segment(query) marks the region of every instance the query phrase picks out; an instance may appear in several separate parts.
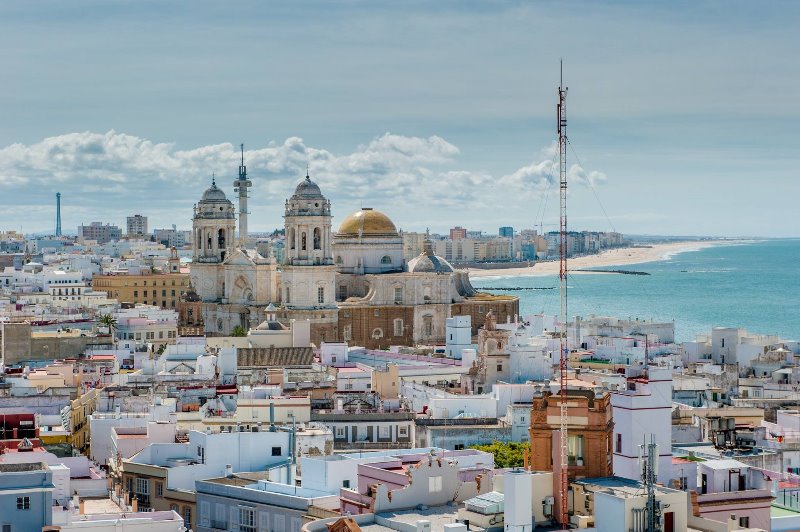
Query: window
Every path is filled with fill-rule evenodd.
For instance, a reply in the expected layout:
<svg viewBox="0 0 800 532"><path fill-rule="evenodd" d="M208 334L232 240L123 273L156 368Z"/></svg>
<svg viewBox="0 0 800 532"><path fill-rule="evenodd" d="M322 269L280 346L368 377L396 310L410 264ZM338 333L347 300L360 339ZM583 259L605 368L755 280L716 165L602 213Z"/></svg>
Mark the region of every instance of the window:
<svg viewBox="0 0 800 532"><path fill-rule="evenodd" d="M134 293L133 291L134 298L138 298L138 290L134 290Z"/></svg>
<svg viewBox="0 0 800 532"><path fill-rule="evenodd" d="M345 385L345 390L352 390L353 388L353 384L349 382L348 381Z"/></svg>
<svg viewBox="0 0 800 532"><path fill-rule="evenodd" d="M394 300L395 304L402 304L403 302L403 288L401 287L395 287L394 290Z"/></svg>
<svg viewBox="0 0 800 532"><path fill-rule="evenodd" d="M616 435L616 452L621 454L622 450L622 436L619 432Z"/></svg>
<svg viewBox="0 0 800 532"><path fill-rule="evenodd" d="M281 448L280 446L273 446L271 450L272 456L280 456L282 455Z"/></svg>
<svg viewBox="0 0 800 532"><path fill-rule="evenodd" d="M175 290L171 290L171 297L175 297ZM173 283L174 285L174 280Z"/></svg>
<svg viewBox="0 0 800 532"><path fill-rule="evenodd" d="M239 530L243 532L256 532L255 517L255 510L251 508L245 508L239 507Z"/></svg>
<svg viewBox="0 0 800 532"><path fill-rule="evenodd" d="M133 492L133 486L134 480L132 477L128 477L127 480L126 485L127 483L127 490L125 490L129 492Z"/></svg>
<svg viewBox="0 0 800 532"><path fill-rule="evenodd" d="M348 342L352 340L352 327L349 323L348 325L344 325L343 330L343 341Z"/></svg>
<svg viewBox="0 0 800 532"><path fill-rule="evenodd" d="M163 483L159 482L157 482L156 485L156 496L158 497L162 497L163 495Z"/></svg>
<svg viewBox="0 0 800 532"><path fill-rule="evenodd" d="M460 450L464 450L465 446L464 444L455 444L454 449L454 450L458 451Z"/></svg>
<svg viewBox="0 0 800 532"><path fill-rule="evenodd" d="M429 493L437 493L442 491L442 476L436 476L434 477L429 477Z"/></svg>
<svg viewBox="0 0 800 532"><path fill-rule="evenodd" d="M406 426L401 426L399 427L398 428L398 436L401 437L408 437L408 427Z"/></svg>
<svg viewBox="0 0 800 532"><path fill-rule="evenodd" d="M162 297L166 297L166 290L162 290Z"/></svg>
<svg viewBox="0 0 800 532"><path fill-rule="evenodd" d="M30 508L30 497L26 496L22 496L24 497L17 497L17 505L16 505L18 510L29 510Z"/></svg>
<svg viewBox="0 0 800 532"><path fill-rule="evenodd" d="M179 511L179 507L175 504L171 504L170 506L170 510L175 512L178 513Z"/></svg>
<svg viewBox="0 0 800 532"><path fill-rule="evenodd" d="M569 465L578 466L582 466L584 462L584 458L583 454L584 448L584 437L581 435L568 435L568 455Z"/></svg>
<svg viewBox="0 0 800 532"><path fill-rule="evenodd" d="M394 322L394 336L403 336L404 327L403 320L401 319L395 319Z"/></svg>
<svg viewBox="0 0 800 532"><path fill-rule="evenodd" d="M349 488L350 486L350 481L349 479L345 479L344 481L343 479L342 486L344 488Z"/></svg>
<svg viewBox="0 0 800 532"><path fill-rule="evenodd" d="M423 317L423 337L429 337L433 336L433 327L432 316L428 315Z"/></svg>
<svg viewBox="0 0 800 532"><path fill-rule="evenodd" d="M380 315L380 311L379 309L375 309L373 312L374 317L379 317Z"/></svg>
<svg viewBox="0 0 800 532"><path fill-rule="evenodd" d="M345 436L345 428L343 427L336 427L336 437L339 438L344 438Z"/></svg>
<svg viewBox="0 0 800 532"><path fill-rule="evenodd" d="M136 478L136 494L149 495L149 479L143 478Z"/></svg>
<svg viewBox="0 0 800 532"><path fill-rule="evenodd" d="M390 265L392 264L392 260L390 256L386 255L381 258L381 264L386 265Z"/></svg>
<svg viewBox="0 0 800 532"><path fill-rule="evenodd" d="M502 363L498 363L497 366L497 371L500 372L504 369L503 368Z"/></svg>
<svg viewBox="0 0 800 532"><path fill-rule="evenodd" d="M291 303L290 294L290 287L287 286L285 289L285 303L289 304Z"/></svg>
<svg viewBox="0 0 800 532"><path fill-rule="evenodd" d="M323 303L325 302L325 291L324 287L318 287L318 303L322 304Z"/></svg>
<svg viewBox="0 0 800 532"><path fill-rule="evenodd" d="M389 438L390 436L390 430L389 426L380 426L379 429L379 437L382 438Z"/></svg>
<svg viewBox="0 0 800 532"><path fill-rule="evenodd" d="M749 528L749 516L745 517L740 517L739 520L739 526L743 528Z"/></svg>
<svg viewBox="0 0 800 532"><path fill-rule="evenodd" d="M187 529L192 528L191 525L192 511L190 506L184 506L183 511L184 524Z"/></svg>

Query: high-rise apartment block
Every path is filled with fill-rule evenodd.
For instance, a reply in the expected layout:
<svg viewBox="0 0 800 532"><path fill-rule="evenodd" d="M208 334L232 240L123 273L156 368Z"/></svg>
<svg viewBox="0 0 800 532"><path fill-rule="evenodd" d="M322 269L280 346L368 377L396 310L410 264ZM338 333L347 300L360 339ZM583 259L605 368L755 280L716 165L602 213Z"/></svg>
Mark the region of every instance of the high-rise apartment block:
<svg viewBox="0 0 800 532"><path fill-rule="evenodd" d="M450 240L457 240L467 238L467 229L459 226L450 229Z"/></svg>
<svg viewBox="0 0 800 532"><path fill-rule="evenodd" d="M88 226L84 225L78 226L78 236L80 241L85 241L90 240L97 241L98 244L102 244L107 243L113 240L120 240L122 233L120 228L116 226L99 222L91 222Z"/></svg>
<svg viewBox="0 0 800 532"><path fill-rule="evenodd" d="M504 226L499 228L499 232L498 233L500 237L513 238L514 236L514 231L513 227L508 226Z"/></svg>
<svg viewBox="0 0 800 532"><path fill-rule="evenodd" d="M148 234L148 218L139 214L135 214L135 215L127 217L127 230L126 234L129 236L143 236Z"/></svg>

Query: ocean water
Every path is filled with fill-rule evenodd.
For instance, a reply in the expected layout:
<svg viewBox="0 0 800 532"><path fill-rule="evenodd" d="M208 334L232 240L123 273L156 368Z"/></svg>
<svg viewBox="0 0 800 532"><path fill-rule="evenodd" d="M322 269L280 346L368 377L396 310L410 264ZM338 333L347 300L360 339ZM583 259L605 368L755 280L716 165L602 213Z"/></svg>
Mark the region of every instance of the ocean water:
<svg viewBox="0 0 800 532"><path fill-rule="evenodd" d="M568 304L570 316L606 315L623 318L634 317L675 322L676 341L693 340L697 334L708 334L713 326L742 327L753 333L778 335L787 339L800 339L800 239L786 239L737 244L723 244L699 250L676 253L659 261L611 268L646 272L651 275L589 274L570 275ZM472 285L489 289L493 293L506 293L519 296L521 314L545 313L555 315L559 313L558 276L482 278L473 274ZM503 287L535 287L541 290L504 291Z"/></svg>

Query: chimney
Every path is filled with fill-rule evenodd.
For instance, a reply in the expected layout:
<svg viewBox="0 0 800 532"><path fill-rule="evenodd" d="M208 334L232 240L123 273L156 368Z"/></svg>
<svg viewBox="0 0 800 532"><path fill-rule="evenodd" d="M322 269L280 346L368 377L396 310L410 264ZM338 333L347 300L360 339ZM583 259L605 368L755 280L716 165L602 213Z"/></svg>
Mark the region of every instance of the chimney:
<svg viewBox="0 0 800 532"><path fill-rule="evenodd" d="M232 465L228 464L225 467L225 477L228 478L232 477L233 475Z"/></svg>

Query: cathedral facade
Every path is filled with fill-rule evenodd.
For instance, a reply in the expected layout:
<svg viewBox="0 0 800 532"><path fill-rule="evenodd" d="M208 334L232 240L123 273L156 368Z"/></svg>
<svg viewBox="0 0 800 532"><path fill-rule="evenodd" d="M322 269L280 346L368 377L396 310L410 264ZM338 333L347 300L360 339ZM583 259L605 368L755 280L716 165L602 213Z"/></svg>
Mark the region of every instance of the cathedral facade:
<svg viewBox="0 0 800 532"><path fill-rule="evenodd" d="M472 315L474 334L483 323L483 317L490 311L503 322L518 314L518 298L481 293L472 288L467 271L457 270L444 259L435 255L430 240L426 240L423 253L408 262L404 261L402 236L388 216L376 210L364 208L346 217L334 233L332 226L331 203L307 175L296 187L284 207L285 255L282 265L241 245L247 238L235 238L236 215L233 205L214 182L194 208L193 228L195 239L191 277L194 289L201 302L206 335L229 335L237 325L247 331L266 319L265 308L273 303L281 320L308 319L311 324L311 338L314 343L341 341L370 348L387 348L392 345L434 345L445 343L445 319L453 315Z"/></svg>

